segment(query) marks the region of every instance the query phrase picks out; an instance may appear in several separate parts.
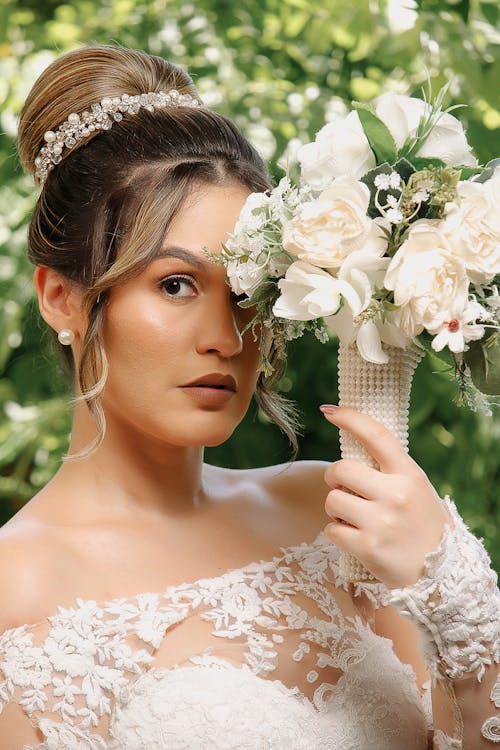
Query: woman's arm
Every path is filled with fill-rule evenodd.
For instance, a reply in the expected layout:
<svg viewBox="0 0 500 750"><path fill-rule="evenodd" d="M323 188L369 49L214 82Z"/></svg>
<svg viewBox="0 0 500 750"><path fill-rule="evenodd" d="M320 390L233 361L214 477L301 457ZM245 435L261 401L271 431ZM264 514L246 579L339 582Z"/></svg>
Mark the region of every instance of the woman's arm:
<svg viewBox="0 0 500 750"><path fill-rule="evenodd" d="M354 555L385 585L384 603L394 606L419 629L422 655L433 680L433 706L435 717L434 743L436 748L486 748L492 746L495 728L500 726L500 686L493 692L500 659L500 595L495 574L482 544L469 532L452 503L441 501L422 469L409 457L394 436L376 421L344 406L324 415L333 423L350 431L362 442L380 467L375 469L353 460L342 460L330 465L324 477L331 489L326 502L326 511L333 519L324 533L341 548ZM398 650L404 638L403 628L394 621L389 635Z"/></svg>
<svg viewBox="0 0 500 750"><path fill-rule="evenodd" d="M487 667L480 683L475 677L453 681L440 675L439 679L432 681L432 705L435 745L436 750L441 750L438 743L441 732L448 738L455 738L455 747L470 750L492 748L495 743L483 737L483 731L494 732L491 726L495 720L498 727L499 715L491 696L499 670L498 665ZM414 668L420 689L431 677L426 668L419 642L419 632L411 622L402 618L399 612L391 606L381 606L375 613L375 629L377 633L392 640L395 651L400 659Z"/></svg>

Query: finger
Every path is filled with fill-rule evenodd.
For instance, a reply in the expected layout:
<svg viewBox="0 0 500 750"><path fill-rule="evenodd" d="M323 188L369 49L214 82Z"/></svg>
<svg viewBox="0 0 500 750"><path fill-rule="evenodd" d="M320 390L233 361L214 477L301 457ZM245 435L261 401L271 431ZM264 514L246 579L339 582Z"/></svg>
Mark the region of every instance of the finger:
<svg viewBox="0 0 500 750"><path fill-rule="evenodd" d="M325 502L325 512L335 521L341 521L357 528L362 528L370 525L371 511L369 507L370 501L341 489L334 489L328 495Z"/></svg>
<svg viewBox="0 0 500 750"><path fill-rule="evenodd" d="M326 468L324 476L326 484L333 489L337 487L343 487L364 498L370 500L376 500L383 499L391 490L392 485L389 482L389 474L383 474L378 470L354 459L342 459L331 464Z"/></svg>
<svg viewBox="0 0 500 750"><path fill-rule="evenodd" d="M323 533L328 540L344 551L352 555L361 560L365 557L364 553L366 552L363 532L356 527L344 523L340 521L334 520L326 526Z"/></svg>
<svg viewBox="0 0 500 750"><path fill-rule="evenodd" d="M403 473L407 472L409 467L415 467L416 465L397 438L385 427L381 423L366 415L349 407L343 407L331 405L324 405L320 408L327 420L338 427L346 430L352 434L358 439L377 462L381 471L386 472Z"/></svg>

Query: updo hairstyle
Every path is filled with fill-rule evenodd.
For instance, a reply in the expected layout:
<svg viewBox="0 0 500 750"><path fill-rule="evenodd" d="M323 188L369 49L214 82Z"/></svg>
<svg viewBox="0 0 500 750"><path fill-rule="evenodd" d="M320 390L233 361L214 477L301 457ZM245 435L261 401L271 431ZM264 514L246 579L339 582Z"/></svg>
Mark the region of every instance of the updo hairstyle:
<svg viewBox="0 0 500 750"><path fill-rule="evenodd" d="M237 181L252 191L266 191L271 184L260 156L229 119L204 107L175 106L149 111L143 107L131 117L126 114L107 131L96 130L64 153L62 161L46 177L28 229L28 255L33 264L50 267L82 287L88 323L77 373L69 347L59 347L78 388L96 423L98 436L91 446L77 455L82 458L96 449L104 437L105 420L100 397L106 382L107 360L101 336L108 290L140 273L158 254L170 225L190 189L198 183L218 185ZM199 98L191 78L183 69L159 57L117 46L95 45L72 51L55 60L39 77L28 96L19 119L19 154L25 170L35 174L35 159L44 143L44 132L54 130L74 112L81 113L105 97L174 90ZM293 410L289 402L271 389L283 370L274 348L269 356L276 369L271 379L259 374L255 397L265 414L283 430L296 450Z"/></svg>

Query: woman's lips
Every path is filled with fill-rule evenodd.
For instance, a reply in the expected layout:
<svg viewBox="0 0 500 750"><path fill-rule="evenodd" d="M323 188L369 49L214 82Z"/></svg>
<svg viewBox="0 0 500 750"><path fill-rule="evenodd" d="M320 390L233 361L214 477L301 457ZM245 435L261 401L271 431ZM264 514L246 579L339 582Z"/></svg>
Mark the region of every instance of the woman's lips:
<svg viewBox="0 0 500 750"><path fill-rule="evenodd" d="M183 387L182 390L191 397L203 404L210 406L222 406L232 399L236 392L227 388L219 387L196 385Z"/></svg>
<svg viewBox="0 0 500 750"><path fill-rule="evenodd" d="M188 395L196 400L201 404L208 406L221 406L230 401L237 391L237 385L235 379L230 375L226 375L222 373L212 373L197 378L189 383L181 387Z"/></svg>

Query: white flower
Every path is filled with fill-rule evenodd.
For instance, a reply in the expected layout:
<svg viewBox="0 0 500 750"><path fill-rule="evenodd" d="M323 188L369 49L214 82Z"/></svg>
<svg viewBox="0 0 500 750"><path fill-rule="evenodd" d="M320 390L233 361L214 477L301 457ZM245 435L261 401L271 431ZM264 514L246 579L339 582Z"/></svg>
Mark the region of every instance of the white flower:
<svg viewBox="0 0 500 750"><path fill-rule="evenodd" d="M274 316L292 320L304 321L330 315L337 311L341 303L341 295L350 293L349 285L334 278L331 274L305 262L297 261L289 267L284 278L280 280L278 284L281 295L274 305L273 312Z"/></svg>
<svg viewBox="0 0 500 750"><path fill-rule="evenodd" d="M265 278L267 272L265 263L259 264L250 258L246 260L240 258L236 258L229 261L226 266L227 275L232 290L236 295L247 294L250 298Z"/></svg>
<svg viewBox="0 0 500 750"><path fill-rule="evenodd" d="M418 204L422 203L427 201L429 197L429 192L426 188L421 188L414 193L412 197L413 199L413 203Z"/></svg>
<svg viewBox="0 0 500 750"><path fill-rule="evenodd" d="M344 176L334 180L330 188L324 191L316 199L303 203L292 220L285 224L283 232L283 247L297 258L324 268L338 268L350 253L362 249L378 256L384 255L388 241L383 237L380 225L368 217L367 213L370 196L367 186L351 177Z"/></svg>
<svg viewBox="0 0 500 750"><path fill-rule="evenodd" d="M258 231L267 220L267 210L271 201L270 197L267 193L261 192L254 192L248 196L240 212L238 220L235 226L233 234L236 234L250 230Z"/></svg>
<svg viewBox="0 0 500 750"><path fill-rule="evenodd" d="M406 335L412 338L425 328L429 331L437 330L445 321L453 318L456 310L463 310L467 301L469 282L463 260L454 253L447 237L440 230L440 222L428 220L419 220L412 225L407 238L391 260L384 281L385 289L394 290L394 302L400 309L396 311L395 319Z"/></svg>
<svg viewBox="0 0 500 750"><path fill-rule="evenodd" d="M444 229L454 250L463 258L469 277L473 283L483 284L490 282L500 270L500 168L497 168L492 177L484 183L464 181L458 183L457 190L459 197L458 203L451 203L446 205L446 217Z"/></svg>
<svg viewBox="0 0 500 750"><path fill-rule="evenodd" d="M488 317L487 311L478 303L474 301L470 301L463 311L457 312L456 316L448 320L444 321L434 338L431 345L435 351L440 351L446 346L454 353L462 352L467 350L466 341L482 339L485 331L484 327L476 323L477 319L483 319Z"/></svg>
<svg viewBox="0 0 500 750"><path fill-rule="evenodd" d="M393 346L406 347L409 338L396 326L389 313L385 321L378 315L364 317L362 313L366 311L372 302L374 287L382 287L383 280L390 258L379 258L361 251L353 254L345 261L338 274L339 280L349 283L350 294L344 294L345 303L337 313L325 319L325 323L344 345L349 345L356 341L358 351L365 360L379 364L388 363L388 358L381 346L382 341Z"/></svg>
<svg viewBox="0 0 500 750"><path fill-rule="evenodd" d="M340 117L327 124L317 133L315 141L304 145L296 153L301 166L302 179L316 190L322 190L329 186L334 178L346 175L358 179L375 167L376 162L360 121L357 112L353 111L344 117Z"/></svg>
<svg viewBox="0 0 500 750"><path fill-rule="evenodd" d="M398 189L401 185L401 176L396 172L394 171L389 174L383 173L376 175L374 183L377 188L381 190Z"/></svg>
<svg viewBox="0 0 500 750"><path fill-rule="evenodd" d="M466 139L463 127L459 120L449 113L442 113L425 142L417 152L418 157L438 158L451 165L476 166L477 162ZM414 136L422 116L427 116L430 111L429 105L422 100L390 92L378 97L375 101L375 110L377 115L384 123L392 135L399 151L409 136Z"/></svg>
<svg viewBox="0 0 500 750"><path fill-rule="evenodd" d="M397 208L391 207L385 213L385 218L392 224L397 224L401 223L403 219L403 215L401 211Z"/></svg>

